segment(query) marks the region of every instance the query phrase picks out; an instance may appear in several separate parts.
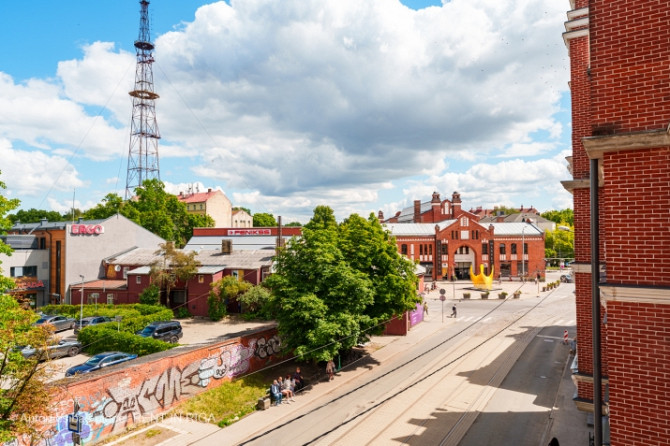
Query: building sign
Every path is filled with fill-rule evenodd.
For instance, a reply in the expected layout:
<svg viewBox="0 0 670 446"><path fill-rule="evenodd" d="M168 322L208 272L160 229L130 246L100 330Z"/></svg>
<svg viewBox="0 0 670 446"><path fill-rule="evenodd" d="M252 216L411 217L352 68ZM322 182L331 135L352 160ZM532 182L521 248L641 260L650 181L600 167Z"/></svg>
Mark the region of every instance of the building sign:
<svg viewBox="0 0 670 446"><path fill-rule="evenodd" d="M265 229L228 229L228 235L254 236L259 235L272 235L272 230L267 228Z"/></svg>
<svg viewBox="0 0 670 446"><path fill-rule="evenodd" d="M44 289L45 286L42 280L38 280L36 277L22 277L14 279L16 286L15 291L27 290L34 289Z"/></svg>
<svg viewBox="0 0 670 446"><path fill-rule="evenodd" d="M104 227L99 224L91 225L93 224L72 224L70 227L70 235L98 235L104 233Z"/></svg>

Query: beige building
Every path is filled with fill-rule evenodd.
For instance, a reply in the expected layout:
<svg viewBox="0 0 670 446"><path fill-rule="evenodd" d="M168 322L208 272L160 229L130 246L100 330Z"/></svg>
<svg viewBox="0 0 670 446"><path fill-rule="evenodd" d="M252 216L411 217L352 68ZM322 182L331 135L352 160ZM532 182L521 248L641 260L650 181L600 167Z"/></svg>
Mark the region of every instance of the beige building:
<svg viewBox="0 0 670 446"><path fill-rule="evenodd" d="M186 204L188 213L202 215L208 215L215 221L215 227L232 227L232 206L231 202L228 198L222 191L209 189L205 192L186 193L180 192L177 199Z"/></svg>
<svg viewBox="0 0 670 446"><path fill-rule="evenodd" d="M232 226L230 227L237 228L249 228L253 227L253 218L250 214L243 210L239 209L232 211Z"/></svg>

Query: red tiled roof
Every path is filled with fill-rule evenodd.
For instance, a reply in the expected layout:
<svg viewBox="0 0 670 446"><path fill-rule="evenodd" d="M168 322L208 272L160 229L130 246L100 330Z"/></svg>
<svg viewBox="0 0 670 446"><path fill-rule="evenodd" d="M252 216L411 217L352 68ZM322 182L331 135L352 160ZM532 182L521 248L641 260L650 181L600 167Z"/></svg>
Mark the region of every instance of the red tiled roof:
<svg viewBox="0 0 670 446"><path fill-rule="evenodd" d="M217 191L211 191L209 192L195 193L188 195L178 195L177 197L181 202L188 203L195 203L206 202L210 197L215 195Z"/></svg>

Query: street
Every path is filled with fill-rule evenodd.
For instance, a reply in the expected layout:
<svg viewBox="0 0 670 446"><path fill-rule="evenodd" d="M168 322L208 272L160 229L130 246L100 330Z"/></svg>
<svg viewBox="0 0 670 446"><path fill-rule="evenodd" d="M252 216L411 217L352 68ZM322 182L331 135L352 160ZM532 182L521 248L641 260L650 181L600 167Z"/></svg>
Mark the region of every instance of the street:
<svg viewBox="0 0 670 446"><path fill-rule="evenodd" d="M297 399L297 403L254 414L191 444L205 445L214 443L267 445L300 444L388 444L400 442L406 444L478 445L495 444L538 445L545 433L568 351L561 341L563 330L574 325L573 285L564 285L540 298L473 300L459 302L458 318L441 318L439 300L429 303L430 318L414 329L424 331L424 336L416 343L416 335L398 339L377 352L374 359L356 366L356 370L345 370L332 382L318 384L315 389Z"/></svg>

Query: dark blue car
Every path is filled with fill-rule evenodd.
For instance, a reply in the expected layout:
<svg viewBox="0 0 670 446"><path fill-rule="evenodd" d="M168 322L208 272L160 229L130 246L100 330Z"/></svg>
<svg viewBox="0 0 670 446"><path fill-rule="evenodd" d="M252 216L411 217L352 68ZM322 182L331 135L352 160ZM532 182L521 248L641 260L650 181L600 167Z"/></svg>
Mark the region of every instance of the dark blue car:
<svg viewBox="0 0 670 446"><path fill-rule="evenodd" d="M84 363L70 368L65 373L66 377L87 373L131 360L137 358L137 354L131 354L120 352L106 352L95 355Z"/></svg>

